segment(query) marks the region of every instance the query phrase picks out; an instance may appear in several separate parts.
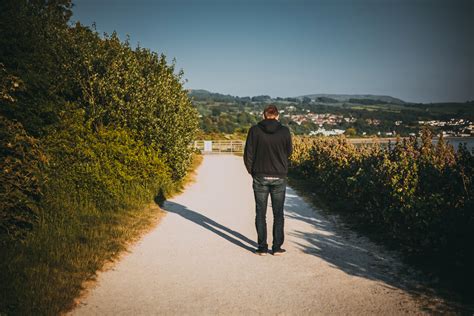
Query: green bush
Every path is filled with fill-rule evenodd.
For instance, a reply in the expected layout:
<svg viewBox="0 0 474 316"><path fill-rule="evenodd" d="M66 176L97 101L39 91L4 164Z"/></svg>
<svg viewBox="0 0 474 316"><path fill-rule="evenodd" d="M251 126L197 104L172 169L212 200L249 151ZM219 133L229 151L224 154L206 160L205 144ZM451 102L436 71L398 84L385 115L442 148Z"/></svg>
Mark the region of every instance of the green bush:
<svg viewBox="0 0 474 316"><path fill-rule="evenodd" d="M176 71L174 62L169 64L165 56L140 47L132 48L128 41L121 41L116 34L100 36L95 30L79 24L70 25L72 0L43 1L1 0L0 6L0 173L0 314L55 314L67 309L80 290L83 281L93 276L106 260L113 258L142 229L153 222L157 212L145 207L155 196L165 197L180 186L192 161L192 141L197 132L198 116L183 86L183 71Z"/></svg>
<svg viewBox="0 0 474 316"><path fill-rule="evenodd" d="M168 190L171 184L171 170L164 162L159 152L133 137L129 131L119 128L114 129L103 127L99 128L95 133L90 133L85 126L83 110L71 110L64 114L62 122L57 131L44 139L44 145L50 158L49 163L45 169L48 179L45 186L48 201L56 200L61 204L61 199L57 200L56 196L68 195L68 199L74 201L79 205L91 205L104 211L132 207L136 206L135 199L142 202L152 200L158 192Z"/></svg>
<svg viewBox="0 0 474 316"><path fill-rule="evenodd" d="M42 199L42 205L49 205L63 191L66 187L71 199L78 200L78 204L91 203L102 209L125 208L140 196L145 195L150 199L152 194L163 194L171 185L183 179L192 157L191 143L198 127L198 116L182 84L182 71L176 73L174 63L169 64L164 56L140 47L132 48L128 41L121 41L116 34L101 36L94 30L77 23L73 26L68 24L72 6L70 0L37 2L5 0L0 5L0 27L2 34L0 41L0 115L5 117L0 127L5 134L4 155L20 155L27 145L31 147L38 142L51 161L40 169L42 156L36 159L34 149L29 156L20 157L30 164L22 164L11 158L5 160L7 171L13 167L7 164L15 163L19 173L33 174L29 169L35 169L35 176L28 180L30 187L46 193ZM3 171L5 204L1 214L13 214L11 209L18 209L17 226L31 227L32 220L26 220L26 213L32 219L40 197L33 189L26 191L26 175L22 189L15 191L7 188L9 173ZM9 230L14 219L2 215L3 230ZM17 154L6 147L14 144ZM25 199L17 196L24 191ZM22 125L6 124L11 121ZM41 185L37 178L45 180ZM18 143L6 141L10 138ZM35 135L36 140L27 135Z"/></svg>
<svg viewBox="0 0 474 316"><path fill-rule="evenodd" d="M441 138L436 145L432 145L432 135L425 130L420 141L413 138L400 141L385 149L378 145L356 147L343 138L301 138L295 140L295 149L291 159L291 172L311 181L318 192L329 199L343 201L347 205L346 209L366 224L369 224L379 232L398 242L402 248L411 253L433 257L450 256L453 260L467 268L472 261L471 243L474 238L474 181L474 157L462 146L456 151Z"/></svg>
<svg viewBox="0 0 474 316"><path fill-rule="evenodd" d="M80 25L70 29L70 47L79 55L73 58L68 69L73 79L81 88L78 94L80 106L85 110L85 118L93 130L98 129L104 126L127 129L137 138L160 153L171 170L173 180L178 180L183 177L190 162L191 150L189 145L197 131L198 126L197 111L193 106L181 82L182 72L175 73L174 64L168 65L164 55L160 55L143 48L132 49L127 41L122 43L116 34L100 38L96 32Z"/></svg>
<svg viewBox="0 0 474 316"><path fill-rule="evenodd" d="M6 237L9 239L17 239L24 236L27 232L31 230L38 217L38 203L41 197L40 168L40 164L46 159L36 139L27 135L21 124L13 122L0 115L0 218L0 241Z"/></svg>

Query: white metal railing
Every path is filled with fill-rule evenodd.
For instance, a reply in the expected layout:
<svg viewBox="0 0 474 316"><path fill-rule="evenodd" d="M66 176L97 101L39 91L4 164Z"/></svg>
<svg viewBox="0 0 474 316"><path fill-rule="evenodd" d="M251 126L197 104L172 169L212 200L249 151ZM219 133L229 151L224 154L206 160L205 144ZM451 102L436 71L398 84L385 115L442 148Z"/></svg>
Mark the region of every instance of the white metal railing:
<svg viewBox="0 0 474 316"><path fill-rule="evenodd" d="M222 154L243 153L245 145L245 140L196 140L193 144L189 144L194 148L204 154ZM455 137L446 137L445 140L449 143L453 145L456 151L460 143L466 143L469 151L474 155L474 141L472 137L457 138ZM390 143L392 147L396 143L396 138L382 138L375 140L383 147L388 147ZM356 146L366 144L368 145L373 144L374 140L369 138L362 139L347 139ZM433 142L436 143L438 139L434 139Z"/></svg>
<svg viewBox="0 0 474 316"><path fill-rule="evenodd" d="M194 148L198 150L203 154L224 154L243 153L245 142L242 140L195 140L194 143Z"/></svg>

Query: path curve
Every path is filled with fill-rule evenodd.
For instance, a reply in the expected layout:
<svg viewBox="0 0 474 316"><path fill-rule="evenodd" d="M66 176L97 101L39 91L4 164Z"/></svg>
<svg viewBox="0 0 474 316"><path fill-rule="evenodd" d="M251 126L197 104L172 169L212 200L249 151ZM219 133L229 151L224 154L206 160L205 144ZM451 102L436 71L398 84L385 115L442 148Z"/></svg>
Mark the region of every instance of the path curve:
<svg viewBox="0 0 474 316"><path fill-rule="evenodd" d="M285 208L285 245L288 254L278 257L269 256L261 257L253 253L256 237L254 222L254 204L251 177L247 174L241 157L228 155L207 155L197 171L196 182L188 186L184 193L164 203L163 208L168 213L156 228L142 238L112 269L99 274L97 284L82 300L72 314L77 315L133 315L274 314L293 315L336 314L381 315L422 314L427 310L411 287L405 281L408 277L401 272L403 266L389 254L365 239L357 236L309 205L291 189L287 188ZM269 240L271 245L271 208L268 212Z"/></svg>

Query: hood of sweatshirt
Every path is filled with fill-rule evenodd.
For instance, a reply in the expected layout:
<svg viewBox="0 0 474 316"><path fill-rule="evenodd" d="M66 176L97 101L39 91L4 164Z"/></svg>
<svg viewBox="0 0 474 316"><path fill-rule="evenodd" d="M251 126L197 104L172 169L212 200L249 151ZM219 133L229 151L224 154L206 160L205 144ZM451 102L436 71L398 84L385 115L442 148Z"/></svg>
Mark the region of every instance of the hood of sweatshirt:
<svg viewBox="0 0 474 316"><path fill-rule="evenodd" d="M275 133L278 130L282 127L282 125L278 120L274 119L264 119L258 123L258 126L265 132L271 134Z"/></svg>

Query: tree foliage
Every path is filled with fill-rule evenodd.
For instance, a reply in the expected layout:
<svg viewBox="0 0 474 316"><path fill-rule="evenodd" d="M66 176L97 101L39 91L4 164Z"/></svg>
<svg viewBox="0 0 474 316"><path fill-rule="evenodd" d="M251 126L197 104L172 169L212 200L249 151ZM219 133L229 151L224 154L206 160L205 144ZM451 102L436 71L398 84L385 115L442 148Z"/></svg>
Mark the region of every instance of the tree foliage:
<svg viewBox="0 0 474 316"><path fill-rule="evenodd" d="M17 167L20 173L38 165L38 176L46 179L43 185L33 184L50 193L52 186L57 190L69 190L70 195L87 196L99 203L107 200L110 205L119 204L117 192L130 183L140 182L144 186L150 187L152 181L160 185L183 178L190 162L192 150L189 146L198 128L197 111L192 105L182 85L183 71L176 71L174 63L169 63L165 56L140 47L133 48L128 41L121 41L116 33L100 36L95 30L80 24L68 25L72 7L71 0L28 1L24 0L5 0L0 3L0 93L0 114L2 118L2 158L8 163L14 160L16 153L8 149L10 145L20 153L31 147L47 155L49 163L40 165L34 149L31 155L19 154L23 160ZM34 200L38 199L37 194L25 189L25 194ZM54 186L59 181L68 185Z"/></svg>
<svg viewBox="0 0 474 316"><path fill-rule="evenodd" d="M116 33L101 36L94 29L79 24L69 25L72 5L70 0L1 0L0 5L0 284L0 314L56 314L69 307L73 298L79 294L80 284L122 247L115 238L127 239L127 228L118 227L152 213L142 208L156 197L166 197L179 187L190 163L192 151L190 146L198 128L198 116L183 87L183 71L176 71L174 62L169 63L165 56L140 47L132 47L128 40L121 41Z"/></svg>
<svg viewBox="0 0 474 316"><path fill-rule="evenodd" d="M0 115L0 188L0 236L5 235L11 238L16 238L24 237L25 233L31 229L37 219L38 202L41 197L39 172L40 164L44 161L45 157L36 139L27 135L21 124L13 122Z"/></svg>

